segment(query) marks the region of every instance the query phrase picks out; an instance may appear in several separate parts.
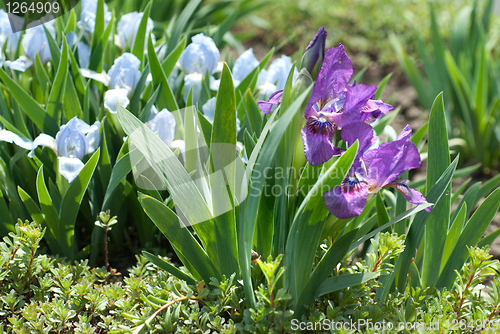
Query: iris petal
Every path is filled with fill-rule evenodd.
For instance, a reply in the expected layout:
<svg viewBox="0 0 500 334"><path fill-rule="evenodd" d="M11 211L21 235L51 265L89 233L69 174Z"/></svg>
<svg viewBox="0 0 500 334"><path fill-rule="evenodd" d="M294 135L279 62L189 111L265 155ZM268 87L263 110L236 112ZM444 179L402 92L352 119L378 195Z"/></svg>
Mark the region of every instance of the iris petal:
<svg viewBox="0 0 500 334"><path fill-rule="evenodd" d="M366 205L368 193L368 188L365 182L351 182L348 177L341 185L325 193L324 194L324 202L330 213L340 219L348 219L357 216L362 213Z"/></svg>
<svg viewBox="0 0 500 334"><path fill-rule="evenodd" d="M279 90L281 91L277 91L272 94L267 102L265 101L260 101L259 100L258 105L262 112L266 114L269 114L272 109L273 106L281 102L283 93L283 90Z"/></svg>
<svg viewBox="0 0 500 334"><path fill-rule="evenodd" d="M303 142L305 154L307 161L312 165L316 165L321 164L329 160L333 155L340 155L343 151L333 145L332 138L334 133L334 129L332 125L328 125L326 121L322 126L320 121L311 117L304 128L302 129L301 134Z"/></svg>
<svg viewBox="0 0 500 334"><path fill-rule="evenodd" d="M59 173L68 180L69 184L70 183L78 176L79 172L83 169L84 165L84 164L81 160L77 158L59 157L58 156L59 168Z"/></svg>
<svg viewBox="0 0 500 334"><path fill-rule="evenodd" d="M324 105L342 93L345 89L353 72L352 64L349 58L345 53L343 45L339 43L339 46L326 50L323 62L312 92L311 97L306 108L305 117L309 119L313 105L321 100Z"/></svg>
<svg viewBox="0 0 500 334"><path fill-rule="evenodd" d="M417 205L422 204L428 204L428 203L424 196L418 191L409 187L408 184L408 180L402 179L396 179L395 181L387 185L388 187L392 187L399 191L405 198L409 203ZM425 210L430 213L431 207L427 207Z"/></svg>

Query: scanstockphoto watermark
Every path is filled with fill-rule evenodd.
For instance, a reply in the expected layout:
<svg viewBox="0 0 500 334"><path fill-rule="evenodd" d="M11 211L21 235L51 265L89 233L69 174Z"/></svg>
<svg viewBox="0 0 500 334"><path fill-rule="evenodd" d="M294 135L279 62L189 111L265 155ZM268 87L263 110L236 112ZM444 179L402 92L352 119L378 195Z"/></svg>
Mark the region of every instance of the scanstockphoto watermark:
<svg viewBox="0 0 500 334"><path fill-rule="evenodd" d="M294 331L342 331L340 330L362 332L368 330L394 332L412 331L419 332L435 332L445 328L454 331L468 332L488 330L496 330L499 328L500 320L478 319L474 321L468 321L464 319L459 320L453 319L453 321L438 319L428 322L392 322L384 320L378 321L374 321L370 319L359 319L356 321L351 320L347 321L335 321L328 319L318 322L303 322L296 319L291 321L291 329Z"/></svg>

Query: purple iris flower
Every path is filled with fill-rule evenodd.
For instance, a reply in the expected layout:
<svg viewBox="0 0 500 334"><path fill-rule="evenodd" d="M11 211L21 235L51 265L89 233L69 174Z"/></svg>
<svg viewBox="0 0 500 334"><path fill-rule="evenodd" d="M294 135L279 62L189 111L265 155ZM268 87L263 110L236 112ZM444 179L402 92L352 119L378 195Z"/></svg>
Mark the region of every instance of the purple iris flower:
<svg viewBox="0 0 500 334"><path fill-rule="evenodd" d="M335 131L354 121L362 121L364 115L361 111L369 100L374 97L376 86L350 85L348 83L353 73L352 63L345 53L343 45L338 46L326 50L324 60L305 112L306 124L301 133L306 157L309 163L313 165L321 164L329 160L333 155L338 155L342 152L332 144Z"/></svg>
<svg viewBox="0 0 500 334"><path fill-rule="evenodd" d="M268 70L262 70L259 75L259 79L257 83L262 88L267 84L278 90L271 94L267 102L263 101L258 102L260 108L263 113L267 114L271 111L273 106L281 102L283 91L289 72L292 67L292 63L289 57L283 55L282 57L275 60L271 65ZM324 27L320 27L316 34L305 50L301 62L301 67L306 69L313 79L315 79L321 67L324 57L326 36L327 34Z"/></svg>
<svg viewBox="0 0 500 334"><path fill-rule="evenodd" d="M268 101L260 101L259 100L258 105L262 112L266 114L269 114L272 109L273 106L281 102L283 93L283 89L278 91L274 92L270 97Z"/></svg>
<svg viewBox="0 0 500 334"><path fill-rule="evenodd" d="M392 187L398 190L405 198L409 202L416 205L428 203L422 194L408 186L408 180L398 178L405 170L419 168L421 164L420 156L417 147L410 141L411 129L408 124L398 137L396 141L384 143L377 148L366 151L374 143L373 130L368 130L371 126L363 122L354 122L345 126L342 132L342 139L351 145L358 139L360 145L356 159L347 176L340 185L324 194L324 201L329 211L339 219L346 219L354 217L362 213L366 205L368 193L376 193L383 188ZM430 206L425 211L430 212Z"/></svg>
<svg viewBox="0 0 500 334"><path fill-rule="evenodd" d="M371 125L375 120L388 113L394 109L394 107L390 105L385 103L381 100L369 100L366 104L362 109L363 114L364 112L363 120Z"/></svg>

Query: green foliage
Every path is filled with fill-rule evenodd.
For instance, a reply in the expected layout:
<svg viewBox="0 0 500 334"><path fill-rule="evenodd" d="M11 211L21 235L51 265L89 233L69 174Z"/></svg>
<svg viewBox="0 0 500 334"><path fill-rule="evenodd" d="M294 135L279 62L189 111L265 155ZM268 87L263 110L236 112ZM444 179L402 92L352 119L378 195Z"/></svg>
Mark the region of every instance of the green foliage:
<svg viewBox="0 0 500 334"><path fill-rule="evenodd" d="M56 19L54 37L46 27L47 44L44 51L50 51L52 61L41 60L41 54L32 59L33 65L23 72L6 67L0 71L0 122L3 128L20 136L25 142L32 141L43 133L55 137L63 125L75 116L90 125L100 120L100 151L81 159L85 166L73 182L68 183L59 171L58 158L62 153L40 146L32 152L4 142L0 143L0 212L3 217L0 232L3 236L13 229L17 218L30 218L47 228L45 238L51 253L67 256L70 260L83 258L91 254L91 263L95 264L100 258L103 231L95 226L94 222L99 212L109 210L119 218L119 227L110 231L110 249L122 251L131 247L131 236L137 232L142 248L150 250L157 249L159 232L140 207L137 197L137 187L132 180L131 171L139 162L130 161L127 142L122 141L124 133L115 116L107 112L103 104L106 91L114 87L106 87L106 77L116 58L129 51L140 60L140 79L134 92L129 95L131 111L147 121L153 105L161 110L165 107L172 111L178 109L178 96L183 87L168 82L181 53L192 35L202 32L209 36L218 36L218 48L236 40L228 31L236 20L265 5L262 1L245 1L211 3L199 0L187 1L108 1L100 0L96 2L95 25L90 31L79 22L81 6L76 6L70 14ZM137 37L133 45L117 45L113 42L118 35L118 23L124 15L135 10L145 13L138 24ZM22 42L13 53L5 48L1 51L6 60L13 61L23 54ZM87 44L90 49L88 68L81 68L82 49ZM150 17L154 18L154 28L150 37L146 34ZM91 78L83 73L89 70L98 72ZM152 74L152 84L146 79ZM215 25L225 22L218 30ZM110 12L106 14L105 5L109 7ZM71 39L69 33L74 33Z"/></svg>
<svg viewBox="0 0 500 334"><path fill-rule="evenodd" d="M457 275L451 290L408 288L402 293L391 293L385 303L379 304L375 301L373 290L381 285L379 281L371 279L330 292L317 299L300 319L293 319L294 313L290 306L290 295L281 287L275 294L264 284L258 285L256 292L256 307L250 307L242 301L244 290L234 275L193 285L189 285L150 263L145 258L137 257L137 263L123 277L111 274L101 268L90 268L85 261L69 263L61 259L38 254L38 248L44 232L38 224L19 221L11 235L0 242L0 328L6 333L33 332L92 333L103 331L110 333L190 333L211 331L229 333L277 333L297 331L300 327L333 325L337 322L356 323L366 321L391 323L396 329L410 322L447 333L453 328L470 331L483 329L494 334L500 319L496 311L500 304L498 270L498 262L490 260L487 248L469 248L470 260ZM385 232L374 244L374 251L367 254L369 259L383 259L386 267L402 248L401 238ZM372 260L354 262L345 257L337 268L337 277L350 277L369 273L374 269ZM265 272L276 270L280 260L262 263ZM485 277L493 278L492 289L487 293L482 282ZM361 325L360 330L369 333L375 333L374 329ZM254 270L259 271L262 266L254 265ZM324 249L317 252L320 257Z"/></svg>
<svg viewBox="0 0 500 334"><path fill-rule="evenodd" d="M453 125L454 132L449 126L449 135L460 140L458 144L466 159L481 162L485 168L498 168L498 159L500 155L499 145L500 141L497 123L500 102L498 98L498 51L495 45L498 38L498 27L491 25L491 16L492 0L484 0L484 11L481 12L478 1L461 9L456 16L452 25L441 24L442 27L450 27L448 31L449 38L443 37L433 6L430 7L431 46L427 46L422 40L421 33L416 33L418 57L422 65L423 72L419 70L416 61L406 53L402 43L395 35L391 35L391 42L401 66L410 81L417 91L421 105L426 108L430 108L435 95L444 90L444 98L449 124Z"/></svg>

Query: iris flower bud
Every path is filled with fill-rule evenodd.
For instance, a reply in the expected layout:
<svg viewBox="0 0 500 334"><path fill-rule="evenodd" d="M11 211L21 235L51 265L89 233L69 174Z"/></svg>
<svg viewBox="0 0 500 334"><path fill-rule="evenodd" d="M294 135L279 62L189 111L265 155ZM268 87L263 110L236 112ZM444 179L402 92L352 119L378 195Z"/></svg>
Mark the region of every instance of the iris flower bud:
<svg viewBox="0 0 500 334"><path fill-rule="evenodd" d="M324 28L325 27L320 27L317 33L308 46L305 50L301 62L301 69L304 68L310 73L314 81L316 79L321 68L324 57L325 47L325 42L327 33Z"/></svg>

